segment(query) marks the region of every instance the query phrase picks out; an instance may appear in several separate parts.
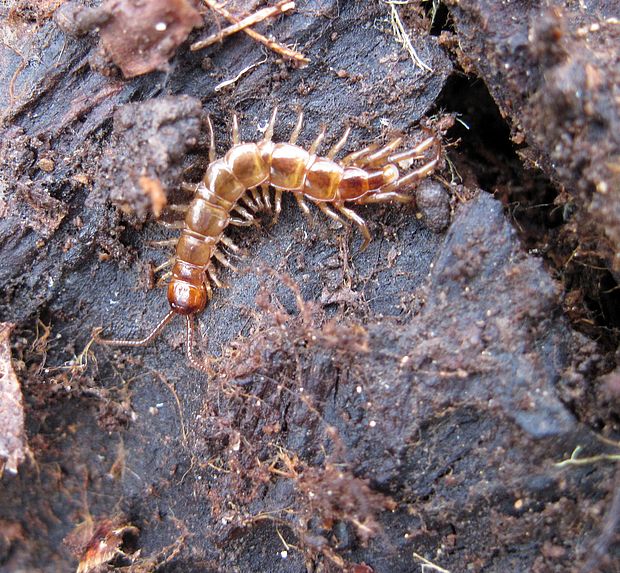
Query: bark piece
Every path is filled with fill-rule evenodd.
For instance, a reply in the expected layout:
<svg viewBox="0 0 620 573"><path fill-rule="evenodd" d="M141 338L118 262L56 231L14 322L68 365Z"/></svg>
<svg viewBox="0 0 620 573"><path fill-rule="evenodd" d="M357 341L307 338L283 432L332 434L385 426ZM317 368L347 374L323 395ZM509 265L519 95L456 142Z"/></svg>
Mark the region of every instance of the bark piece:
<svg viewBox="0 0 620 573"><path fill-rule="evenodd" d="M5 470L9 473L13 474L17 473L18 467L24 460L29 453L25 435L23 406L21 389L11 362L10 338L14 325L10 323L0 323L0 478Z"/></svg>

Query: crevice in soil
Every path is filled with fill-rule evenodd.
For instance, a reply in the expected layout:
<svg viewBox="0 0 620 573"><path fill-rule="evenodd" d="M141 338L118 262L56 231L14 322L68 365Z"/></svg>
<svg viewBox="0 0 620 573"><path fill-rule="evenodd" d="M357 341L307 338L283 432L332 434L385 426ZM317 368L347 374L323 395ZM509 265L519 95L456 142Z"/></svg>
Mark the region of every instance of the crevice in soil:
<svg viewBox="0 0 620 573"><path fill-rule="evenodd" d="M564 287L564 310L575 329L598 342L603 350L612 353L617 346L620 323L620 289L605 264L586 245L580 244L574 228L573 216L578 207L544 175L540 171L526 168L517 152L524 146L512 143L510 129L482 80L457 72L448 81L437 101L437 109L457 114L457 121L448 133L448 139L459 144L450 154L458 173L468 187L480 187L502 201L524 245L531 253L541 255L554 276ZM588 257L582 257L585 250L591 251Z"/></svg>

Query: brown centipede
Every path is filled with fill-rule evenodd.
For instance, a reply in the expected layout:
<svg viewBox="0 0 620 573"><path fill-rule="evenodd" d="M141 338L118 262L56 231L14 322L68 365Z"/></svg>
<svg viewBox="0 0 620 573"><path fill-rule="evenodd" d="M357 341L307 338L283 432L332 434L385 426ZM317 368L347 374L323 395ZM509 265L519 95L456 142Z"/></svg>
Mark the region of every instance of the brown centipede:
<svg viewBox="0 0 620 573"><path fill-rule="evenodd" d="M221 285L213 267L214 258L225 266L233 267L217 247L220 242L234 249L234 244L223 234L228 225L253 225L254 217L245 207L255 211L260 207L271 209L270 187L274 189L273 204L274 222L280 216L282 191L291 191L303 212L308 215L310 209L304 199L310 200L327 216L342 223L341 215L357 225L364 238L361 250L366 248L372 238L364 219L345 205L385 202L410 202L413 196L402 191L432 173L440 160L441 145L437 135L431 134L413 148L396 153L403 142L403 137L395 137L382 147L375 143L338 161L333 160L344 146L350 133L350 127L324 157L316 154L325 136L323 127L307 151L296 144L302 127L303 117L301 113L287 143L274 143L272 139L277 109L271 115L262 140L254 143L241 142L237 117L233 115L232 130L232 146L222 158L216 160L213 126L209 117L207 123L210 132L209 165L201 182L192 188L195 194L187 210L171 263L167 294L170 310L148 336L139 340L96 339L102 344L118 346L146 346L156 338L176 314L186 317L186 352L190 364L199 370L207 371L206 365L197 360L193 354L194 316L205 308L212 295L211 283ZM416 160L427 160L419 167L401 176L398 166Z"/></svg>

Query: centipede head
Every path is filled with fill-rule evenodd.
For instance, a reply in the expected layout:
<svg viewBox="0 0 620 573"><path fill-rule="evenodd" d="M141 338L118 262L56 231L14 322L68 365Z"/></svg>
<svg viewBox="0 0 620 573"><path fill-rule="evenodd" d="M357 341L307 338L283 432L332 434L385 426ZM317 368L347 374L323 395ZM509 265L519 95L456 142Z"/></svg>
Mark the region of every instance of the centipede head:
<svg viewBox="0 0 620 573"><path fill-rule="evenodd" d="M195 284L182 280L174 279L169 282L167 297L171 308L175 313L186 316L195 314L204 310L208 300L207 290L204 283Z"/></svg>

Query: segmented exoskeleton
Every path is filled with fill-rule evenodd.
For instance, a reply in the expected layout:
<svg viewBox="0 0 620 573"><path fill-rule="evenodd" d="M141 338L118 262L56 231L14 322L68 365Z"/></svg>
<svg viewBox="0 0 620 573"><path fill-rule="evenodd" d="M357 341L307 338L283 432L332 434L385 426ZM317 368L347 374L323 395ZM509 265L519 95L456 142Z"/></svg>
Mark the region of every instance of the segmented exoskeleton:
<svg viewBox="0 0 620 573"><path fill-rule="evenodd" d="M203 311L212 294L211 283L221 286L212 264L214 259L226 266L233 267L218 248L220 242L235 250L236 246L223 234L229 224L250 225L254 223L252 212L262 208L271 209L270 187L276 191L273 200L274 221L280 216L282 191L291 191L305 214L311 212L304 199L308 199L330 218L343 223L340 214L357 225L365 239L360 249L365 249L371 239L367 225L359 215L347 207L345 203L410 202L413 196L402 192L413 184L431 174L439 162L441 147L439 139L432 133L413 148L395 154L404 139L396 137L383 147L375 144L335 161L334 157L344 147L350 132L350 127L325 156L317 156L317 151L325 135L324 127L307 151L296 144L304 119L301 112L288 143L274 143L272 139L276 113L274 109L261 141L254 143L241 143L237 118L233 116L232 139L233 145L223 157L216 160L213 127L208 117L210 137L209 165L201 182L194 187L195 195L187 210L174 256L170 261L172 267L169 273L168 298L171 310L146 338L139 340L97 340L102 344L122 346L145 346L158 336L175 314L186 316L187 325L186 343L189 363L206 372L206 365L197 360L193 353L194 315ZM400 174L398 165L410 164L415 160L426 160L422 165L404 175Z"/></svg>

